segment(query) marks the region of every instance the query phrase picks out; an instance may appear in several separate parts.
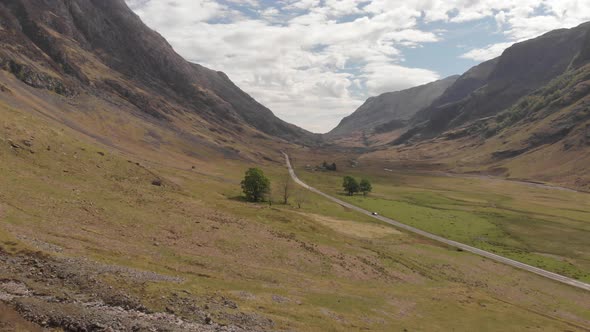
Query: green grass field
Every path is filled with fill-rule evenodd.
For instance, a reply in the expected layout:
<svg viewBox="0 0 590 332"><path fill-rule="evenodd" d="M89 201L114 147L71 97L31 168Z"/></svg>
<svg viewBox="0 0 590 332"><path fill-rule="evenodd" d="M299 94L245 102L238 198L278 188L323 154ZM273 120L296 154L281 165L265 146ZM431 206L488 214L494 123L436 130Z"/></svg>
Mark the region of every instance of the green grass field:
<svg viewBox="0 0 590 332"><path fill-rule="evenodd" d="M497 253L536 266L584 281L590 282L590 198L590 194L543 187L530 184L487 178L449 176L415 172L387 171L374 167L366 169L362 167L338 172L311 172L298 165L298 175L305 181L328 193L367 209L416 227L457 241ZM368 177L373 183L374 192L367 197L360 195L352 197L346 196L341 188L342 176L350 174L359 177Z"/></svg>

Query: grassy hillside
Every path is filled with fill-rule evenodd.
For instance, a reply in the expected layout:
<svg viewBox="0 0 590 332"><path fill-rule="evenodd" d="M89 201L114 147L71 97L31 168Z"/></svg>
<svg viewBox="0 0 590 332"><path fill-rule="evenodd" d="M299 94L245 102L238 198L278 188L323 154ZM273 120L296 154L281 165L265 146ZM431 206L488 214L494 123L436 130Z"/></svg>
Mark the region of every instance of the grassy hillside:
<svg viewBox="0 0 590 332"><path fill-rule="evenodd" d="M395 127L390 131L368 137L364 135L351 136L340 141L341 145L365 149L363 159L380 161L392 170L401 165L432 168L447 172L498 176L506 179L531 181L556 185L590 192L590 174L587 166L590 161L590 68L588 55L589 25L583 24L573 29L564 29L551 32L538 38L514 45L500 57L472 68L447 89L443 95L430 106L417 114L410 129Z"/></svg>
<svg viewBox="0 0 590 332"><path fill-rule="evenodd" d="M376 330L522 330L528 328L560 331L587 329L590 325L589 294L400 232L312 195L294 189L291 206L244 203L240 198L239 180L248 166L261 166L275 184L275 196L287 174L279 154L257 147L242 153L249 158L233 158L203 144L182 145L187 142L134 118L108 112L77 112L65 126L55 119L71 114L65 105L63 111L22 96L35 90L13 88L0 105L0 266L0 298L25 317L45 326L62 327L66 324L135 324L130 317L141 314L145 324L160 324L179 316L187 324L225 324L250 330L309 330L313 331ZM155 179L161 180L162 186L152 185ZM154 315L170 315L159 321ZM234 148L244 148L245 144L234 144Z"/></svg>
<svg viewBox="0 0 590 332"><path fill-rule="evenodd" d="M515 44L504 51L501 56L473 68L460 77L453 86L449 87L442 96L428 107L417 114L412 121L412 128L395 140L396 145L437 137L446 131L456 129L470 122L496 115L515 104L519 99L543 87L551 81L573 69L581 67L590 60L585 52L590 32L590 23L584 23L575 28L554 30L536 38Z"/></svg>
<svg viewBox="0 0 590 332"><path fill-rule="evenodd" d="M397 130L379 135L368 141L373 146L364 158L393 163L386 167L393 168L398 164L434 167L439 170L457 173L473 173L497 176L512 179L549 183L584 191L590 191L590 174L586 166L590 161L590 117L588 107L590 96L590 68L588 54L588 24L583 24L578 27L553 31L542 36L510 47L498 59L481 64L467 72L436 101L428 108L416 115L412 128L408 130Z"/></svg>
<svg viewBox="0 0 590 332"><path fill-rule="evenodd" d="M7 72L27 85L81 101L81 96L90 95L106 104L115 101L110 106L140 115L163 127L175 130L173 122L181 122L202 134L212 130L222 135L243 137L268 135L287 140L315 144L319 138L302 129L283 121L234 84L226 74L187 61L177 53L161 35L147 27L136 14L131 11L124 0L81 0L49 2L40 0L15 0L0 3L0 18L2 25L0 32L0 70Z"/></svg>
<svg viewBox="0 0 590 332"><path fill-rule="evenodd" d="M428 167L450 172L489 175L515 180L522 180L557 185L583 191L590 191L590 174L587 166L590 161L590 114L588 106L590 99L590 64L561 75L540 89L519 99L515 104L496 115L475 121L454 130L448 131L436 138L418 143L395 147L387 144L387 136L381 138L382 146L367 152L363 158L369 160L378 160L392 169L400 165L412 165L416 167Z"/></svg>

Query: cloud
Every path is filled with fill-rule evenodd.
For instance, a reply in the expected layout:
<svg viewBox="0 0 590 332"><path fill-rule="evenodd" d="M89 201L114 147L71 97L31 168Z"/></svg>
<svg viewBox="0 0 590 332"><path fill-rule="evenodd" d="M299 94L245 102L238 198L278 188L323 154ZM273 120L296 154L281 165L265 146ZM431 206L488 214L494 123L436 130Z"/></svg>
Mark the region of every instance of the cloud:
<svg viewBox="0 0 590 332"><path fill-rule="evenodd" d="M501 43L493 44L487 46L483 48L475 49L461 55L461 58L475 60L473 61L483 62L497 57L501 55L505 49L514 44L510 42L505 43Z"/></svg>
<svg viewBox="0 0 590 332"><path fill-rule="evenodd" d="M388 63L372 63L364 67L364 73L363 77L366 78L366 85L370 95L378 95L386 92L402 90L410 87L425 84L440 79L438 74L429 70L417 68L409 68L394 64Z"/></svg>
<svg viewBox="0 0 590 332"><path fill-rule="evenodd" d="M213 0L200 0L196 1L188 0L159 1L149 0L127 0L128 5L141 17L149 21L149 25L158 29L169 29L180 26L187 26L195 22L207 21L214 18L230 14L229 8Z"/></svg>

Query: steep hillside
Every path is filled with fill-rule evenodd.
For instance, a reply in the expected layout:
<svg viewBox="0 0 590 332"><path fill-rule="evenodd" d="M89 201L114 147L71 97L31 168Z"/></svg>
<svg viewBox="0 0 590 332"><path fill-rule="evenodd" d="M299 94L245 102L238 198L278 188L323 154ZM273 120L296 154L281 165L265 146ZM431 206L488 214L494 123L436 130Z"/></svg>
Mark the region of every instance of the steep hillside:
<svg viewBox="0 0 590 332"><path fill-rule="evenodd" d="M514 104L520 98L540 88L553 79L564 73L573 65L579 66L583 61L580 57L587 52L588 31L590 31L590 22L571 29L556 30L534 39L516 44L509 48L498 58L478 66L467 72L436 101L432 105L418 114L412 120L413 128L397 140L397 144L405 143L411 140L417 140L435 137L445 131L451 129L456 128L471 121L495 115ZM476 80L469 80L476 73Z"/></svg>
<svg viewBox="0 0 590 332"><path fill-rule="evenodd" d="M450 86L440 96L424 109L417 112L414 118L412 119L414 123L417 123L428 120L437 114L432 112L433 109L439 109L445 105L450 104L468 97L472 93L486 84L490 76L498 61L498 59L493 59L482 63L470 69L462 75Z"/></svg>
<svg viewBox="0 0 590 332"><path fill-rule="evenodd" d="M88 96L109 102L116 100L115 104L122 102L145 119L178 132L175 122L192 127L194 132L212 131L214 135L231 137L252 136L265 134L288 140L312 143L315 139L312 134L278 119L270 111L234 85L226 75L186 61L176 53L161 36L144 25L122 0L78 0L72 1L11 0L0 3L1 28L0 33L0 67L10 73L29 86L47 90L73 100Z"/></svg>
<svg viewBox="0 0 590 332"><path fill-rule="evenodd" d="M468 123L455 129L446 131L436 138L399 146L392 146L367 154L365 158L396 160L403 163L436 164L436 168L456 172L473 172L498 176L514 179L547 182L590 192L590 171L587 166L590 162L590 58L584 53L577 56L576 61L581 67L567 71L536 91L523 97L499 114Z"/></svg>
<svg viewBox="0 0 590 332"><path fill-rule="evenodd" d="M329 138L335 138L350 135L356 132L371 131L380 126L383 126L382 130L392 129L405 126L406 122L410 119L420 110L428 106L445 92L445 90L457 80L458 76L452 76L441 80L405 90L394 92L385 93L375 97L371 97L353 113L342 120L339 125L326 135Z"/></svg>
<svg viewBox="0 0 590 332"><path fill-rule="evenodd" d="M472 156L480 159L482 163L502 171L502 175L518 178L531 178L543 181L551 181L590 191L590 173L587 166L590 161L590 65L586 65L560 76L539 90L522 98L511 107L492 118L480 121L446 134L448 138L459 139L464 138L480 142L479 152Z"/></svg>

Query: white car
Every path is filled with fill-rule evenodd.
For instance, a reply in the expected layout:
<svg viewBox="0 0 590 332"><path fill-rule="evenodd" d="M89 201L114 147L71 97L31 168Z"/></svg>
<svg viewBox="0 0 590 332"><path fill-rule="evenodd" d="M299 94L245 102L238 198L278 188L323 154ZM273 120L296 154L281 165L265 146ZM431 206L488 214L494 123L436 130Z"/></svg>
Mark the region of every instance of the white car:
<svg viewBox="0 0 590 332"><path fill-rule="evenodd" d="M379 214L376 212L372 212L373 217L374 216L377 216Z"/></svg>

